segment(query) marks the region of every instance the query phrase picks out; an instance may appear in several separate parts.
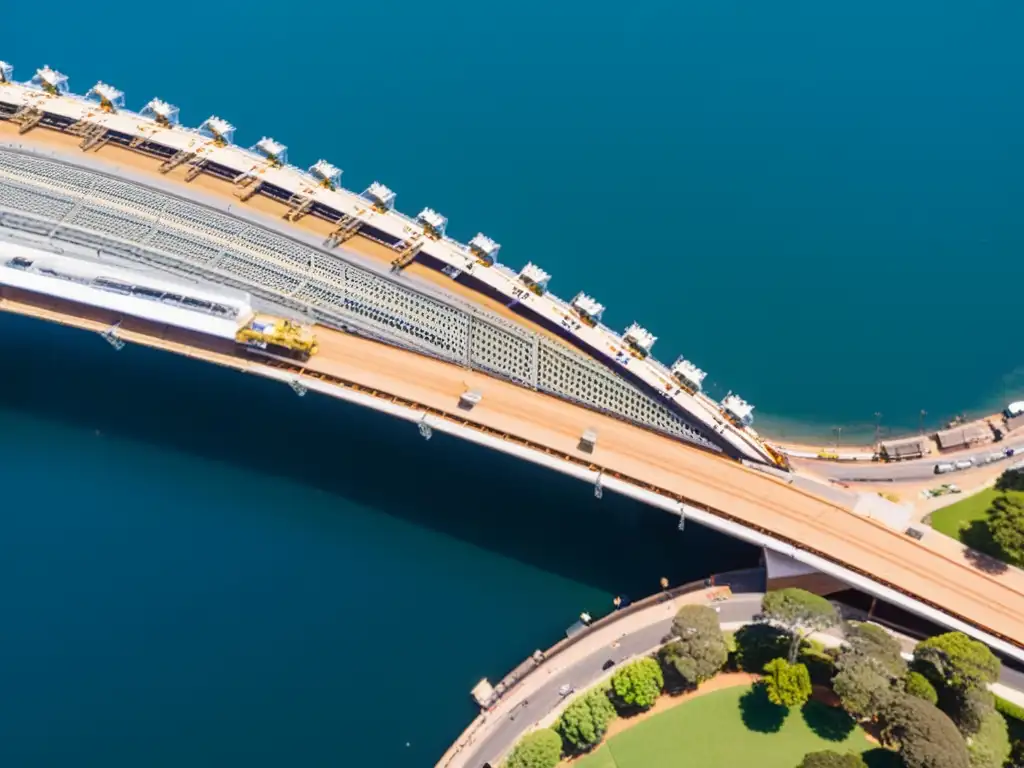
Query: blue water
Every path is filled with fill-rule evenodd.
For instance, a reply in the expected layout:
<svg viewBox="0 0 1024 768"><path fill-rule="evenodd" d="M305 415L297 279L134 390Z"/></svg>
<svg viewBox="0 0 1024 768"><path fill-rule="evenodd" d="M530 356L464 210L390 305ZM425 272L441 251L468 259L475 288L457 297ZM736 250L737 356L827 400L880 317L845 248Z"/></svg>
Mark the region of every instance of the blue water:
<svg viewBox="0 0 1024 768"><path fill-rule="evenodd" d="M757 404L760 428L789 436L865 433L879 411L884 429L916 428L922 408L932 424L961 411L988 410L1024 392L1015 296L1024 277L1024 57L1019 42L1024 6L1013 0L751 4L732 0L629 3L308 3L300 7L254 2L240 8L191 0L105 12L65 0L52 0L43 15L33 4L7 4L0 25L0 54L26 78L44 62L67 72L80 92L101 78L126 90L133 107L156 95L178 104L192 125L214 112L236 123L243 145L268 134L288 143L298 165L326 157L345 169L344 184L360 190L376 178L395 188L407 213L429 204L451 217L450 232L465 239L482 230L503 243L503 260L515 268L532 259L554 274L553 289L565 297L583 288L610 306L605 317L616 328L637 319L660 336L655 352L668 363L681 351L710 371L713 390L734 389ZM5 566L12 586L0 653L6 667L0 746L14 764L211 764L224 761L426 765L470 713L464 692L483 674L495 675L550 638L578 611L623 590L642 591L670 564L679 579L748 555L722 543L679 540L664 519L618 501L595 506L584 488L436 438L427 449L390 424L337 406L329 411L236 377L138 353L75 357L60 365L27 345L0 402ZM496 468L521 495L475 481L474 469ZM317 410L313 437L291 425L308 406ZM152 366L171 379L142 400ZM414 706L399 711L388 704L411 694Z"/></svg>

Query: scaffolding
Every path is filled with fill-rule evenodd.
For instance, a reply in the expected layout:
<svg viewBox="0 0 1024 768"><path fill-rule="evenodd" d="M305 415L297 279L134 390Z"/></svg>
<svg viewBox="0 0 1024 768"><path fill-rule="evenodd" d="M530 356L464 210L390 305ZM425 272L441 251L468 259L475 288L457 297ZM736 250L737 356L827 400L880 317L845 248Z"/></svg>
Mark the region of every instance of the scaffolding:
<svg viewBox="0 0 1024 768"><path fill-rule="evenodd" d="M472 254L477 258L478 262L486 266L491 266L496 262L497 255L500 250L500 244L482 233L479 233L469 241L469 248Z"/></svg>
<svg viewBox="0 0 1024 768"><path fill-rule="evenodd" d="M588 325L593 326L600 322L601 317L605 308L606 307L584 293L580 292L572 300L571 305L582 321Z"/></svg>
<svg viewBox="0 0 1024 768"><path fill-rule="evenodd" d="M103 111L113 113L124 107L125 102L124 93L116 88L101 81L96 83L85 95L86 100L94 101L98 103Z"/></svg>
<svg viewBox="0 0 1024 768"><path fill-rule="evenodd" d="M429 207L424 209L417 215L417 221L423 226L425 234L432 239L438 240L444 237L448 219Z"/></svg>
<svg viewBox="0 0 1024 768"><path fill-rule="evenodd" d="M342 170L325 160L322 159L309 168L309 172L317 181L320 186L330 190L334 190L340 187L340 182Z"/></svg>
<svg viewBox="0 0 1024 768"><path fill-rule="evenodd" d="M519 272L519 280L530 290L537 295L541 296L545 294L547 290L547 286L551 276L541 268L530 262Z"/></svg>
<svg viewBox="0 0 1024 768"><path fill-rule="evenodd" d="M199 133L211 139L219 146L232 145L235 127L228 122L216 116L212 116L201 123L199 127Z"/></svg>
<svg viewBox="0 0 1024 768"><path fill-rule="evenodd" d="M161 100L154 98L143 107L140 113L141 116L152 119L159 124L165 127L175 126L179 124L179 108Z"/></svg>
<svg viewBox="0 0 1024 768"><path fill-rule="evenodd" d="M376 181L365 191L363 196L371 202L373 209L380 213L385 213L393 209L396 197L396 193L386 186Z"/></svg>
<svg viewBox="0 0 1024 768"><path fill-rule="evenodd" d="M633 322L626 330L623 336L624 340L634 355L641 358L646 358L650 353L651 349L657 338L644 328Z"/></svg>
<svg viewBox="0 0 1024 768"><path fill-rule="evenodd" d="M283 167L287 162L287 147L281 143L269 137L264 137L249 150L265 157L273 167Z"/></svg>
<svg viewBox="0 0 1024 768"><path fill-rule="evenodd" d="M676 379L686 390L692 394L702 391L702 385L707 373L685 358L679 357L672 367L671 372Z"/></svg>
<svg viewBox="0 0 1024 768"><path fill-rule="evenodd" d="M65 95L69 93L68 80L67 76L50 68L49 66L45 66L39 69L28 84L31 87L45 92L51 95Z"/></svg>
<svg viewBox="0 0 1024 768"><path fill-rule="evenodd" d="M737 395L730 392L721 402L722 409L726 416L738 426L749 427L753 422L753 418L752 413L755 407Z"/></svg>

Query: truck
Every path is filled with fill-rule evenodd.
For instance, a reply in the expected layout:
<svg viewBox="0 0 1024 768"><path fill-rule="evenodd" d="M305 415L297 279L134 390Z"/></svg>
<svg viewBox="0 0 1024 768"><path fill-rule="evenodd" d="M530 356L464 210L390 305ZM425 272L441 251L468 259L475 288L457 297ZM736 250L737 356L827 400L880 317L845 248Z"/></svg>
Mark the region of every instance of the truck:
<svg viewBox="0 0 1024 768"><path fill-rule="evenodd" d="M281 357L304 362L319 351L315 335L311 327L293 320L262 314L255 314L237 332L236 341L251 351L274 357Z"/></svg>

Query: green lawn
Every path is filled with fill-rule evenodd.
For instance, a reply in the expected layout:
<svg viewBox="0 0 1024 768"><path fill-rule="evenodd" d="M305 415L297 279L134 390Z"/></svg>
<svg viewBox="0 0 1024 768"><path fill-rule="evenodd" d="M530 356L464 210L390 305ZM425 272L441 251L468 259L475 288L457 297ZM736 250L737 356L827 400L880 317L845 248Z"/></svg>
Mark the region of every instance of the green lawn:
<svg viewBox="0 0 1024 768"><path fill-rule="evenodd" d="M782 710L771 705L757 688L737 687L706 694L643 721L615 736L593 753L576 762L572 768L730 768L755 765L759 768L794 768L807 752L829 749L864 753L872 768L898 766L894 755L872 745L842 711L811 702L801 710Z"/></svg>
<svg viewBox="0 0 1024 768"><path fill-rule="evenodd" d="M934 529L946 535L956 539L960 539L962 531L970 526L971 522L987 520L987 511L994 499L1002 493L993 488L989 488L936 511L931 516L931 524Z"/></svg>

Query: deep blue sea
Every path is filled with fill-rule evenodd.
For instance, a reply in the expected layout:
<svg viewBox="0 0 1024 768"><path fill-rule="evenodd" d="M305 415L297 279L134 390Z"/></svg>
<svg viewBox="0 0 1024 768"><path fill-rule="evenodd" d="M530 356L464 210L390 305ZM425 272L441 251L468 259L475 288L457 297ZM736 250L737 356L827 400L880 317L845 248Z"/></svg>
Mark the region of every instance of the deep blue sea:
<svg viewBox="0 0 1024 768"><path fill-rule="evenodd" d="M100 78L125 90L135 109L155 95L177 104L192 125L214 112L236 124L242 145L268 134L290 145L292 161L305 166L323 156L345 169L344 184L360 190L376 179L394 188L406 213L430 205L450 217L449 232L466 240L480 229L503 243L502 261L517 268L531 259L555 275L551 288L567 299L582 288L604 302L613 328L638 320L660 337L654 352L668 364L681 352L709 370L714 391L733 389L756 404L761 430L792 437L870 433L876 417L891 431L990 408L1024 393L1018 294L1024 279L1024 49L1024 6L1014 0L755 4L730 0L632 3L516 2L220 4L191 1L112 8L53 0L44 7L8 2L0 12L0 53L24 80L44 63L64 71L81 93ZM335 765L426 766L472 715L466 691L484 674L495 678L539 645L547 645L583 608L598 612L616 592L647 592L662 574L680 580L749 561L749 550L694 530L678 535L666 517L610 497L597 504L583 486L438 437L423 444L405 426L269 384L132 348L116 354L94 336L3 318L0 328L0 567L6 577L0 647L0 755L9 765Z"/></svg>

